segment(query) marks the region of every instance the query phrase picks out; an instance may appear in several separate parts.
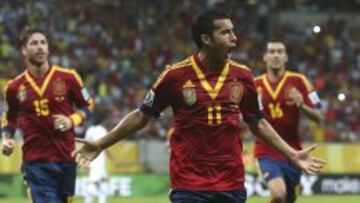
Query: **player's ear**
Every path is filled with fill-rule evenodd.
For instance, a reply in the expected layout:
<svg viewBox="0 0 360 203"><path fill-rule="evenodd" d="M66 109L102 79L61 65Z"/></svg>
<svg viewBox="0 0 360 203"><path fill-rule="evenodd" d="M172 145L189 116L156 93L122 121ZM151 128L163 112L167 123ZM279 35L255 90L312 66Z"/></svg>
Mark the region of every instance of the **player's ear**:
<svg viewBox="0 0 360 203"><path fill-rule="evenodd" d="M204 45L208 45L211 41L211 40L210 36L206 34L202 34L200 37L202 42Z"/></svg>
<svg viewBox="0 0 360 203"><path fill-rule="evenodd" d="M263 55L263 61L266 62L267 60L267 54L265 52Z"/></svg>
<svg viewBox="0 0 360 203"><path fill-rule="evenodd" d="M21 47L21 52L23 56L26 56L27 54L27 52L24 46Z"/></svg>

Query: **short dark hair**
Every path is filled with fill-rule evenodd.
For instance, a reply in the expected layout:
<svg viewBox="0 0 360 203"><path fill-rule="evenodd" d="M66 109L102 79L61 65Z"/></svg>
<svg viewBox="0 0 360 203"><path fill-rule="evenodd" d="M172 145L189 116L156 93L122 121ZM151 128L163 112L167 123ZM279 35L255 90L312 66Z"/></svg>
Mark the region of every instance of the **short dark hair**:
<svg viewBox="0 0 360 203"><path fill-rule="evenodd" d="M30 37L35 33L40 33L47 37L48 39L47 33L42 29L38 27L34 26L28 26L24 28L24 29L21 33L19 37L19 46L22 47L26 45Z"/></svg>
<svg viewBox="0 0 360 203"><path fill-rule="evenodd" d="M268 44L271 43L280 43L284 44L284 45L286 49L286 44L283 38L278 36L271 36L273 37L269 37L268 40L267 38L264 44L264 50L265 54L267 52Z"/></svg>
<svg viewBox="0 0 360 203"><path fill-rule="evenodd" d="M215 30L214 21L220 19L230 19L230 17L222 11L214 9L212 9L204 12L199 15L194 22L191 27L191 32L193 40L198 48L201 49L203 46L202 39L201 41L201 36L202 34L206 34L211 35L214 30Z"/></svg>

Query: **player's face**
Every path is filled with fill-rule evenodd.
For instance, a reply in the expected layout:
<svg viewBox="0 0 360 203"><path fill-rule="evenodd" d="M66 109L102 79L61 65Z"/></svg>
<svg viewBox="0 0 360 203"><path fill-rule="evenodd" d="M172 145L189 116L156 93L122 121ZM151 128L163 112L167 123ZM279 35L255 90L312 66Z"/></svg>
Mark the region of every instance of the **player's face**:
<svg viewBox="0 0 360 203"><path fill-rule="evenodd" d="M214 21L215 30L214 31L211 39L209 45L210 46L215 49L222 52L227 54L235 48L237 44L237 38L234 33L233 28L234 28L233 24L230 19L219 19Z"/></svg>
<svg viewBox="0 0 360 203"><path fill-rule="evenodd" d="M288 58L284 44L280 42L272 42L267 44L267 49L263 59L264 59L265 62L267 67L273 69L280 69L285 67L285 63L287 62Z"/></svg>
<svg viewBox="0 0 360 203"><path fill-rule="evenodd" d="M46 38L43 34L39 33L33 33L29 38L27 42L23 48L22 47L22 52L27 61L33 64L38 66L44 64L48 59L49 53L49 49L48 42Z"/></svg>

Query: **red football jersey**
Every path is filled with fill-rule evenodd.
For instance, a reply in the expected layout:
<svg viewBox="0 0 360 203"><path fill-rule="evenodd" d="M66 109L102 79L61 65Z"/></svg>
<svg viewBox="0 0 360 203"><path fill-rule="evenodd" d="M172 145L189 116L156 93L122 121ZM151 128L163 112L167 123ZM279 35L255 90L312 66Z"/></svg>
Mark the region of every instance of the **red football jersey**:
<svg viewBox="0 0 360 203"><path fill-rule="evenodd" d="M292 88L296 88L303 96L305 104L311 107L318 106L321 102L309 81L308 81L304 75L294 72L286 71L279 81L277 83L271 84L266 73L254 79L262 103L264 115L266 119L274 128L285 141L295 149L301 149L300 139L298 133L300 110L296 105L291 105L287 104L288 99L287 95L289 90ZM271 157L278 160L283 160L287 159L270 146L264 141L257 137L255 139L255 145L254 149L255 157Z"/></svg>
<svg viewBox="0 0 360 203"><path fill-rule="evenodd" d="M74 138L75 134L73 129L63 132L55 130L53 115L58 114L69 116L75 112L74 106L80 109L84 108L91 109L93 104L92 100L85 88L81 79L74 70L64 69L56 66L52 66L44 77L36 78L27 70L9 82L5 90L6 111L4 113L2 125L3 129L18 129L22 132L24 141L23 148L23 160L30 161L34 161L59 162L73 160L71 153L74 149Z"/></svg>
<svg viewBox="0 0 360 203"><path fill-rule="evenodd" d="M141 108L142 112L149 113L155 116L159 116L161 111L168 106L172 107L175 119L175 130L172 135L170 141L171 150L170 167L171 184L173 189L182 189L208 191L224 191L244 188L244 171L241 157L242 149L242 142L240 134L240 112L246 121L251 122L259 120L262 115L259 109L256 89L251 72L248 68L233 61L229 60L224 64L222 69L216 72L211 71L201 63L195 53L194 55L178 63L167 67L154 84L145 99Z"/></svg>

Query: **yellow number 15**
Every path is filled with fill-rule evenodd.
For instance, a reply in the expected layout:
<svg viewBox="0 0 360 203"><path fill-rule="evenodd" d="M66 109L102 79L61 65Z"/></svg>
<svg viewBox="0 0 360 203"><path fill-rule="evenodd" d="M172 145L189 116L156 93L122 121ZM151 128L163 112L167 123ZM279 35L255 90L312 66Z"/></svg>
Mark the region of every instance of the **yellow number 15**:
<svg viewBox="0 0 360 203"><path fill-rule="evenodd" d="M50 113L49 106L48 102L50 101L47 99L41 99L39 100L34 100L33 105L34 103L35 110L37 114L37 116L48 116Z"/></svg>

